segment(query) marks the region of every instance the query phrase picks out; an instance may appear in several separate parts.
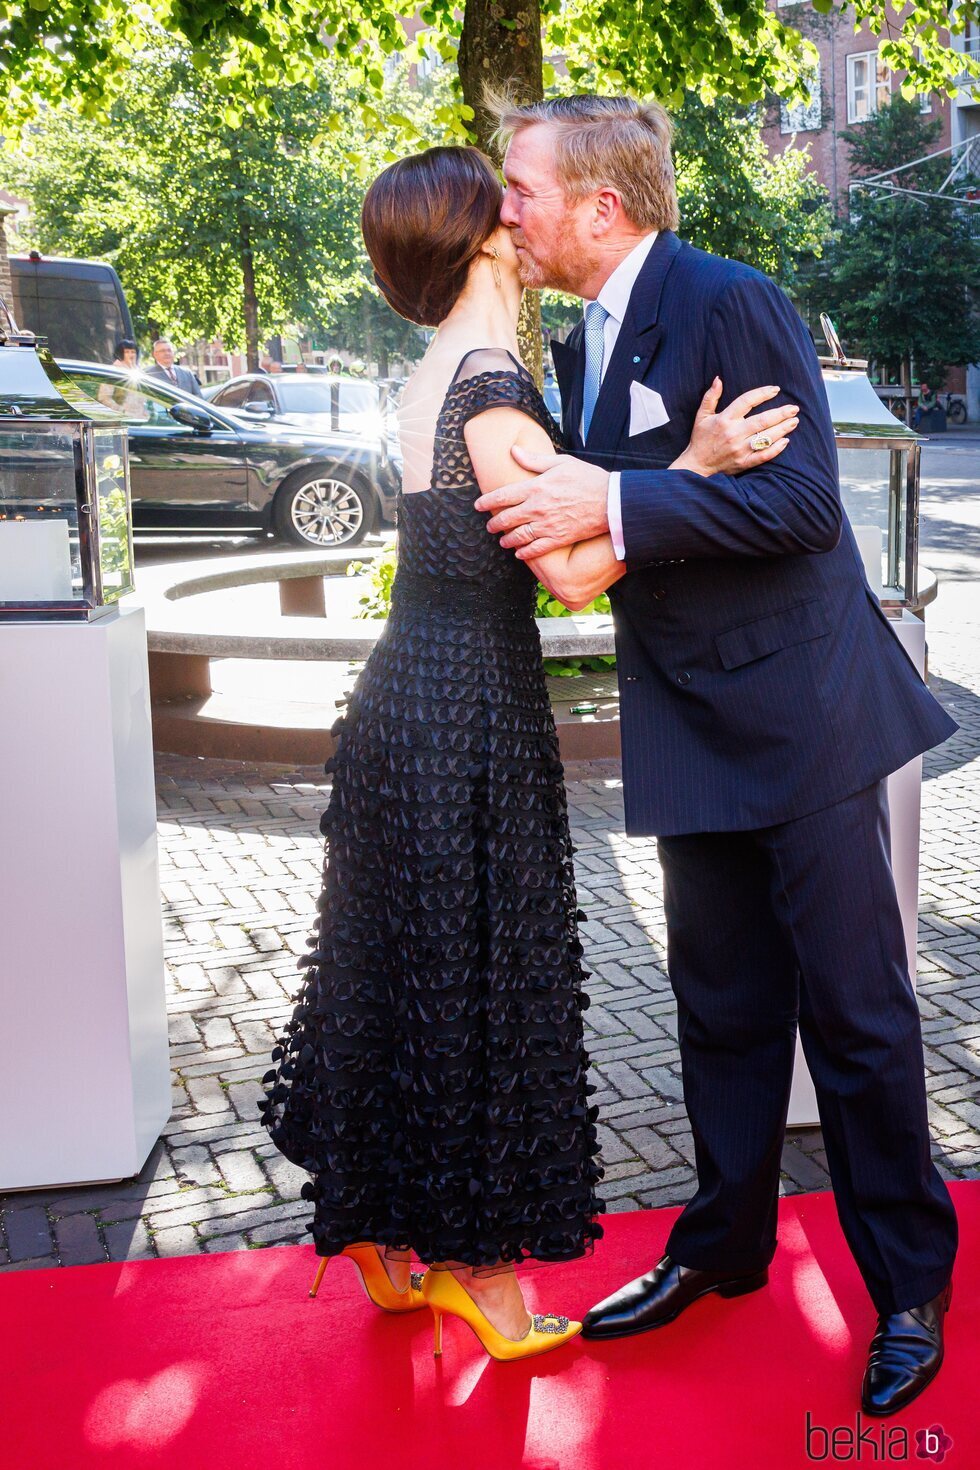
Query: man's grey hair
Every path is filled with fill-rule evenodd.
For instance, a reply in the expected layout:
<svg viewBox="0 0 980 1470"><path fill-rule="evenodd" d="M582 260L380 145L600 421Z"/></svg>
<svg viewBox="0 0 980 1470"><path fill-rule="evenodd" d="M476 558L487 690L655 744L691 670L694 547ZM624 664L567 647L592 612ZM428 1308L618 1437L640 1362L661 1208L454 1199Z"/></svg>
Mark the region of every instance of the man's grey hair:
<svg viewBox="0 0 980 1470"><path fill-rule="evenodd" d="M153 342L151 350L155 350L159 346L168 346L173 348L174 344L170 338L162 337L157 339Z"/></svg>
<svg viewBox="0 0 980 1470"><path fill-rule="evenodd" d="M567 197L578 200L609 186L619 192L627 218L640 229L675 229L679 222L674 170L671 152L672 122L663 107L655 101L640 101L628 96L571 95L518 106L510 95L487 90L483 104L497 123L495 139L503 152L517 133L530 126L543 123L553 130L556 173Z"/></svg>

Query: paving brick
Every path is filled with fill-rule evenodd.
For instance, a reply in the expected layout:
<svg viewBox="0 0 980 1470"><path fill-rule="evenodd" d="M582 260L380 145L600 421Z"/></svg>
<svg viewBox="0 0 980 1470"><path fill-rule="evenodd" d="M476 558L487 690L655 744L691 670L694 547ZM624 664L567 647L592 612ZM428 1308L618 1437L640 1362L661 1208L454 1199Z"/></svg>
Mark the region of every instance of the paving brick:
<svg viewBox="0 0 980 1470"><path fill-rule="evenodd" d="M41 1205L31 1205L24 1208L6 1208L3 1214L3 1224L7 1248L12 1261L43 1258L53 1252L53 1242L47 1214Z"/></svg>
<svg viewBox="0 0 980 1470"><path fill-rule="evenodd" d="M268 1189L270 1182L262 1168L250 1152L242 1150L227 1152L222 1152L219 1156L219 1165L221 1173L230 1190L236 1193L240 1193L262 1189Z"/></svg>
<svg viewBox="0 0 980 1470"><path fill-rule="evenodd" d="M208 1216L200 1220L199 1227L202 1236L209 1237L219 1233L230 1225L245 1233L276 1221L299 1220L304 1222L310 1218L311 1206L305 1201L275 1203L271 1196L268 1204L260 1205L254 1197L239 1196L228 1200L221 1206L214 1206Z"/></svg>
<svg viewBox="0 0 980 1470"><path fill-rule="evenodd" d="M203 1038L205 1047L210 1051L225 1047L229 1047L237 1052L239 1045L239 1039L231 1022L227 1017L213 1017L203 1023Z"/></svg>
<svg viewBox="0 0 980 1470"><path fill-rule="evenodd" d="M783 1149L781 1163L782 1171L790 1177L800 1188L810 1190L830 1188L829 1174L813 1156L789 1143Z"/></svg>
<svg viewBox="0 0 980 1470"><path fill-rule="evenodd" d="M202 1246L195 1231L191 1225L180 1225L153 1229L152 1234L153 1245L160 1256L178 1256L198 1253Z"/></svg>
<svg viewBox="0 0 980 1470"><path fill-rule="evenodd" d="M598 1069L606 1081L624 1098L637 1098L647 1096L647 1087L645 1082L632 1067L621 1061L609 1061Z"/></svg>
<svg viewBox="0 0 980 1470"><path fill-rule="evenodd" d="M57 1251L63 1265L87 1264L105 1260L106 1256L94 1215L80 1213L67 1216L56 1222L54 1227Z"/></svg>
<svg viewBox="0 0 980 1470"><path fill-rule="evenodd" d="M188 1094L197 1110L207 1114L215 1114L232 1110L230 1099L216 1078L210 1076L189 1078L186 1085Z"/></svg>
<svg viewBox="0 0 980 1470"><path fill-rule="evenodd" d="M658 1171L669 1168L679 1163L676 1152L655 1129L648 1127L641 1127L628 1131L625 1135L626 1142L635 1152L645 1159L651 1169Z"/></svg>
<svg viewBox="0 0 980 1470"><path fill-rule="evenodd" d="M144 1220L137 1219L132 1221L124 1221L104 1226L102 1232L109 1259L115 1261L148 1259L157 1255Z"/></svg>
<svg viewBox="0 0 980 1470"><path fill-rule="evenodd" d="M174 1149L173 1154L174 1164L179 1178L182 1184L192 1183L201 1186L219 1186L222 1181L222 1175L209 1149L204 1144L196 1144L185 1148Z"/></svg>
<svg viewBox="0 0 980 1470"><path fill-rule="evenodd" d="M257 1107L259 1100L263 1098L264 1094L261 1084L256 1081L229 1084L227 1091L233 1106L240 1119L244 1122L255 1123L259 1116Z"/></svg>

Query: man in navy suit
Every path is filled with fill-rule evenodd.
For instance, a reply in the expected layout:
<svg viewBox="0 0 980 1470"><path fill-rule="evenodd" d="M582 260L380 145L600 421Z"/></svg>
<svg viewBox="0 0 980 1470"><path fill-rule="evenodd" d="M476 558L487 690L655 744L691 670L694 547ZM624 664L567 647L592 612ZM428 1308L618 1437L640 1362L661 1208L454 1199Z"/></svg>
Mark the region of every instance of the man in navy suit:
<svg viewBox="0 0 980 1470"><path fill-rule="evenodd" d="M195 396L203 396L200 384L195 374L189 369L176 364L173 345L170 340L161 338L153 342L152 349L154 363L147 371L147 375L159 378L186 393Z"/></svg>
<svg viewBox="0 0 980 1470"><path fill-rule="evenodd" d="M612 589L621 695L624 793L628 832L657 835L664 874L669 974L676 995L685 1100L695 1141L699 1188L673 1227L662 1261L587 1314L585 1336L608 1339L660 1327L709 1291L732 1297L764 1286L776 1243L778 1182L797 1026L812 1073L841 1224L879 1315L861 1395L867 1413L892 1414L921 1392L939 1370L957 1231L950 1196L931 1161L920 1028L890 864L884 778L955 730L903 652L870 589L840 501L835 444L825 391L810 337L783 292L754 269L701 252L678 239L669 121L660 107L622 98L572 97L502 111L506 188L501 218L512 230L526 284L557 286L586 300L584 320L554 353L571 456L514 455L534 477L480 498L492 530L523 559L609 531L628 572ZM766 385L778 390L774 406L798 405L798 428L768 451L765 415L750 421L745 470L732 476L674 467L700 410Z"/></svg>

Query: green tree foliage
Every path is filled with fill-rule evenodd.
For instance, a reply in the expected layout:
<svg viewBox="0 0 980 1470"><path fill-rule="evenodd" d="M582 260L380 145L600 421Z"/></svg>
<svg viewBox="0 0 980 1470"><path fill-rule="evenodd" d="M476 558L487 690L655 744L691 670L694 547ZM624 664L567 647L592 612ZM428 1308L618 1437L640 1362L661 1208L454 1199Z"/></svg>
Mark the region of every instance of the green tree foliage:
<svg viewBox="0 0 980 1470"><path fill-rule="evenodd" d="M420 357L429 333L398 316L377 292L366 268L347 283L346 294L310 323L312 335L319 346L347 351L367 361L377 362L380 377L388 377L393 370L393 362L400 360L414 362Z"/></svg>
<svg viewBox="0 0 980 1470"><path fill-rule="evenodd" d="M850 219L840 230L828 258L825 287L838 330L849 347L880 362L909 385L912 358L921 376L941 383L947 366L980 360L980 324L975 293L980 267L980 245L973 235L973 216L953 199L932 199L867 190L852 191ZM859 128L845 134L856 173L867 177L926 157L935 147L942 123L921 117L916 103L897 97ZM948 156L926 160L896 180L923 192L937 191L951 166Z"/></svg>
<svg viewBox="0 0 980 1470"><path fill-rule="evenodd" d="M107 119L80 118L71 106L46 110L32 126L21 153L13 158L7 176L33 199L34 243L43 251L107 259L117 267L141 331L164 329L183 340L220 336L229 347L247 346L253 365L262 339L295 323L314 324L327 320L335 304L350 299L353 282L362 293L365 262L357 223L365 176L381 167L399 132L380 129L368 134L359 125L346 69L334 63L320 63L313 86L280 86L267 91L268 109L238 114L215 85L214 73L195 68L188 49L160 41L133 59ZM415 121L406 115L405 124L433 142L432 103L420 94L409 99ZM393 326L387 329L392 349L400 332ZM391 87L403 89L404 74L392 78Z"/></svg>
<svg viewBox="0 0 980 1470"><path fill-rule="evenodd" d="M682 236L699 247L746 263L768 274L785 287L791 289L800 261L818 254L831 226L831 212L825 191L810 169L809 153L803 149L788 149L773 158L767 150L754 111L720 97L710 106L694 95L688 97L676 115L675 155Z"/></svg>
<svg viewBox="0 0 980 1470"><path fill-rule="evenodd" d="M384 106L384 61L397 51L417 56L387 0L242 0L23 0L0 0L0 70L6 81L0 97L0 132L13 139L40 108L69 100L86 116L99 115L125 90L127 62L164 38L186 47L190 66L207 80L229 128L274 117L276 90L301 85L315 88L318 65L327 53L347 63L360 79L355 100L369 135L391 125L401 130L401 144L413 139L412 123L400 105ZM489 145L491 121L482 109L483 85L510 86L521 102L536 99L555 80L549 54L564 57L573 86L596 74L603 92L626 88L657 97L676 110L692 91L708 104L723 94L744 105L761 100L769 87L791 100L804 100L815 49L764 0L523 0L424 0L417 14L427 29L423 43L457 66L457 94L435 117L447 134ZM887 66L907 72L903 91L942 91L964 68L980 78L980 63L949 49L948 26L960 33L980 15L980 0L961 0L950 18L947 0L927 0L896 10L885 0L812 0L816 12L847 11L877 34L887 29L879 51ZM529 292L521 330L522 351L533 370L540 366L536 308ZM249 240L239 241L248 339L255 338L255 307L249 285Z"/></svg>
<svg viewBox="0 0 980 1470"><path fill-rule="evenodd" d="M284 84L313 84L317 62L329 51L359 68L365 107L383 92L383 59L406 45L402 25L386 0L249 0L58 0L0 0L0 69L6 82L0 102L0 130L13 134L39 107L70 98L91 113L121 91L127 61L163 35L189 46L191 64L204 72L216 71L215 87L240 114L268 106L268 91ZM432 31L428 41L451 58L459 42L462 95L480 138L486 122L475 114L482 82L515 79L525 95L538 95L549 79L540 57L556 53L566 56L574 82L594 66L603 78L603 91L628 86L679 107L687 90L698 90L707 102L722 93L745 103L761 100L768 86L793 97L802 95L801 66L809 52L798 31L763 0L656 0L425 0L419 14ZM951 17L948 0L918 0L915 6L894 8L884 0L812 0L816 12L846 11L885 37L879 50L887 66L908 72L908 94L950 87L965 62L945 44L950 24L959 34L980 17L980 0L961 0ZM980 76L980 64L968 62L967 69Z"/></svg>

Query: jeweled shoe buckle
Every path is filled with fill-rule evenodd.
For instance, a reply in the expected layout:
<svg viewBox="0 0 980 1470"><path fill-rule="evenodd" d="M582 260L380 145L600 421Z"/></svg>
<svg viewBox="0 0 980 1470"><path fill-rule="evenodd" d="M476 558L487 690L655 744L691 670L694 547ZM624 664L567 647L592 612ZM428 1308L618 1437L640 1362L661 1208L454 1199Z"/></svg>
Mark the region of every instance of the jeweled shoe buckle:
<svg viewBox="0 0 980 1470"><path fill-rule="evenodd" d="M534 1314L532 1318L532 1327L535 1332L545 1334L560 1335L568 1331L570 1321L567 1317L554 1314Z"/></svg>

